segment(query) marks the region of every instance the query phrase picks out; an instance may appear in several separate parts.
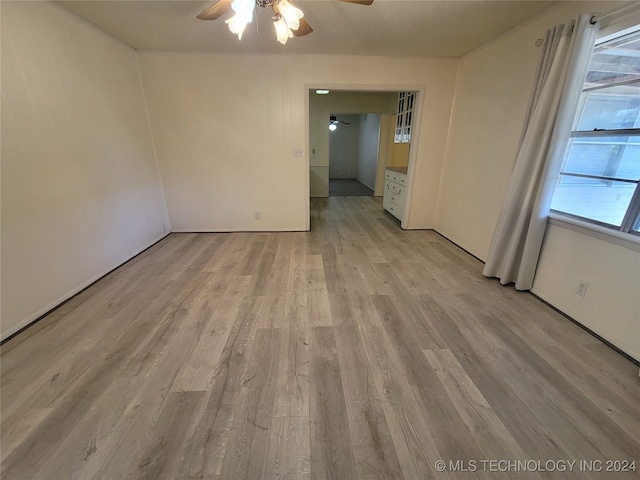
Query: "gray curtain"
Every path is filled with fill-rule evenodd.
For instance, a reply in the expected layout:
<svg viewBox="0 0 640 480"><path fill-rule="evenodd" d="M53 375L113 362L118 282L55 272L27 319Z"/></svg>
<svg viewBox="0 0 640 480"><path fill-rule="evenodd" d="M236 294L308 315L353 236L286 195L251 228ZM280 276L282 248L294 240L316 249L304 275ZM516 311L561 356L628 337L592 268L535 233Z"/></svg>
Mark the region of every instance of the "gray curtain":
<svg viewBox="0 0 640 480"><path fill-rule="evenodd" d="M597 25L591 25L592 15L582 15L578 19L552 29L548 32L525 130L517 156L508 189L493 236L483 274L490 277L498 277L502 284L514 283L517 290L531 289L546 227L551 200L564 155L598 29Z"/></svg>

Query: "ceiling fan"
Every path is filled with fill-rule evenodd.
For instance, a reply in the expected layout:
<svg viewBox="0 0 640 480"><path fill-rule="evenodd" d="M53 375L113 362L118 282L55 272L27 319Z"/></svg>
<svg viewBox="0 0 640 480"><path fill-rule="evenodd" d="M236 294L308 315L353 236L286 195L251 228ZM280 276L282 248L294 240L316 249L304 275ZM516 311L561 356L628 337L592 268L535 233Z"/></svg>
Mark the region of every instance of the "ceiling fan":
<svg viewBox="0 0 640 480"><path fill-rule="evenodd" d="M330 115L330 123L335 124L340 124L349 125L352 123L339 120L338 120L336 115Z"/></svg>
<svg viewBox="0 0 640 480"><path fill-rule="evenodd" d="M334 132L337 128L338 124L348 125L352 124L350 122L346 122L341 120L338 120L336 115L331 114L330 116L329 129Z"/></svg>
<svg viewBox="0 0 640 480"><path fill-rule="evenodd" d="M284 45L290 37L307 35L314 30L303 17L303 12L294 6L287 0L219 0L219 1L195 17L201 20L215 20L234 10L235 15L226 21L231 32L238 35L241 40L245 27L253 20L253 12L256 5L263 8L271 7L274 14L272 18L276 31L278 41ZM364 5L371 5L374 0L336 0L343 2Z"/></svg>

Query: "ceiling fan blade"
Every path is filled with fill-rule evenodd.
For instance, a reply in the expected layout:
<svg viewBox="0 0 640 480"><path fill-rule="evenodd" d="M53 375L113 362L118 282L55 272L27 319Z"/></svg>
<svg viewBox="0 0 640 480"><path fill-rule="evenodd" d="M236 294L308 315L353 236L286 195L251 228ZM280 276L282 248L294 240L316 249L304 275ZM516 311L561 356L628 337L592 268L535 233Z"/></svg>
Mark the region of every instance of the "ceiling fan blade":
<svg viewBox="0 0 640 480"><path fill-rule="evenodd" d="M218 2L202 12L196 16L197 19L204 20L216 20L230 11L232 7L232 0L219 0Z"/></svg>
<svg viewBox="0 0 640 480"><path fill-rule="evenodd" d="M304 18L300 18L300 25L298 29L296 30L292 30L293 34L298 37L307 35L314 31L313 30L313 29L309 24Z"/></svg>
<svg viewBox="0 0 640 480"><path fill-rule="evenodd" d="M367 5L367 6L372 4L374 0L337 0L339 1L347 3L350 3L362 5Z"/></svg>

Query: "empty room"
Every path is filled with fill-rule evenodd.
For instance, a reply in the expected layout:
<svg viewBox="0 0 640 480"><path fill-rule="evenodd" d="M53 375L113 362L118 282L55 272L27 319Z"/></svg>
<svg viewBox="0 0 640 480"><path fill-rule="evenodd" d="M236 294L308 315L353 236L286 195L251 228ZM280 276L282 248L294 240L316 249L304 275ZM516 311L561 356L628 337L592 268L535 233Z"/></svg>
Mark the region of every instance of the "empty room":
<svg viewBox="0 0 640 480"><path fill-rule="evenodd" d="M222 0L0 1L1 162L0 305L0 477L4 479L305 479L372 480L397 479L638 479L640 464L640 2L616 1Z"/></svg>

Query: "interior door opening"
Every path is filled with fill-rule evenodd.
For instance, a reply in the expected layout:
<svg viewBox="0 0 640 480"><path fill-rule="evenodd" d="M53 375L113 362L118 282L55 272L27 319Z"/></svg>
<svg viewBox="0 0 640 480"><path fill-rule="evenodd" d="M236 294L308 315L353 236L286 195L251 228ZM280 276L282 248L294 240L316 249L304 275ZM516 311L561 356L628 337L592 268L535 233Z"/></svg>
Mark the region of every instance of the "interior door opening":
<svg viewBox="0 0 640 480"><path fill-rule="evenodd" d="M328 94L319 95L314 88L309 93L309 135L310 197L329 197L329 178L355 178L373 191L373 195L381 197L384 193L384 167L393 165L408 166L409 144L395 144L399 91L358 91L330 90ZM375 172L372 172L371 165L375 165Z"/></svg>
<svg viewBox="0 0 640 480"><path fill-rule="evenodd" d="M380 114L336 114L332 113L329 118L329 196L373 196L375 188L380 134Z"/></svg>
<svg viewBox="0 0 640 480"><path fill-rule="evenodd" d="M318 94L315 89L309 89L309 138L310 196L316 197L372 195L385 198L380 206L401 221L408 207L409 161L411 155L412 125L417 104L417 92L407 91L360 91L330 90L325 94Z"/></svg>

